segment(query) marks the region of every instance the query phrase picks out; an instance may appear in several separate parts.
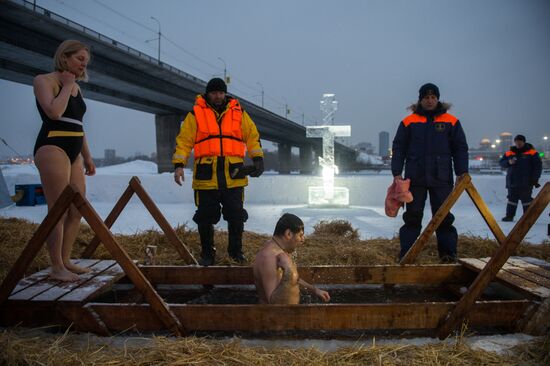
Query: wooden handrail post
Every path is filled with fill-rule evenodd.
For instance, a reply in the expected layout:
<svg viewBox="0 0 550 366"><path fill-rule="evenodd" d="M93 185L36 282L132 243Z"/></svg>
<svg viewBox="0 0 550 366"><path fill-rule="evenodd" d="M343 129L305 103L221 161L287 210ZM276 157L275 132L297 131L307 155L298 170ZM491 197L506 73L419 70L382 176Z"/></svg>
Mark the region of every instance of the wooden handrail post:
<svg viewBox="0 0 550 366"><path fill-rule="evenodd" d="M198 265L197 261L182 241L178 238L176 233L149 195L145 190L137 177L133 177L130 181L129 185L140 199L157 223L161 228L182 259L183 259L188 263Z"/></svg>
<svg viewBox="0 0 550 366"><path fill-rule="evenodd" d="M466 187L466 191L486 223L493 234L499 245L503 244L506 238L500 227L474 185L471 183Z"/></svg>
<svg viewBox="0 0 550 366"><path fill-rule="evenodd" d="M67 185L42 222L27 244L2 283L0 287L0 304L4 303L9 297L15 287L44 244L45 241L51 232L69 208L77 193L75 189L69 185Z"/></svg>
<svg viewBox="0 0 550 366"><path fill-rule="evenodd" d="M81 194L77 193L74 198L74 204L113 257L118 263L135 286L142 294L150 305L152 310L163 324L172 332L177 336L185 334L185 330L179 320L170 310L167 305L154 289L151 284L139 269L126 252L116 241L109 229L102 220L87 200Z"/></svg>
<svg viewBox="0 0 550 366"><path fill-rule="evenodd" d="M114 223L118 218L135 192L133 190L129 185L119 199L107 217L105 221L105 225L110 229ZM95 235L83 252L81 256L84 258L90 258L93 254L97 248L101 241L97 235Z"/></svg>
<svg viewBox="0 0 550 366"><path fill-rule="evenodd" d="M471 183L471 177L467 172L458 177L455 187L437 211L432 217L429 223L408 251L403 257L400 262L400 264L412 264L425 246L432 235L449 213L452 207L466 188Z"/></svg>
<svg viewBox="0 0 550 366"><path fill-rule="evenodd" d="M469 312L473 306L476 300L483 292L487 286L495 277L510 256L516 249L529 230L544 210L550 201L550 182L547 182L532 202L525 214L521 217L498 250L485 266L456 306L440 324L437 333L440 339L446 338L459 324Z"/></svg>

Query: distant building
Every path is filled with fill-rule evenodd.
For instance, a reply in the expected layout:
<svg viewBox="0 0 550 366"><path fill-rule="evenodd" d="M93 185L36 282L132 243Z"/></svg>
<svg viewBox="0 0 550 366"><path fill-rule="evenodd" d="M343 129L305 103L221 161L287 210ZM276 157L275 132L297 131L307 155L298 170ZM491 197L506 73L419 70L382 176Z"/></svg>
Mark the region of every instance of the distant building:
<svg viewBox="0 0 550 366"><path fill-rule="evenodd" d="M389 148L389 133L385 131L381 131L379 134L379 156L384 157L389 156L390 153Z"/></svg>
<svg viewBox="0 0 550 366"><path fill-rule="evenodd" d="M354 148L357 150L361 152L364 152L368 154L374 155L374 146L369 142L361 142L354 146Z"/></svg>
<svg viewBox="0 0 550 366"><path fill-rule="evenodd" d="M106 165L110 165L115 163L116 161L116 150L114 149L105 149L104 152L104 164Z"/></svg>
<svg viewBox="0 0 550 366"><path fill-rule="evenodd" d="M504 132L500 134L500 152L506 152L513 144L513 137L512 133L506 132Z"/></svg>
<svg viewBox="0 0 550 366"><path fill-rule="evenodd" d="M115 159L116 155L116 150L114 149L105 149L104 152L104 157L106 160L111 159L111 160Z"/></svg>
<svg viewBox="0 0 550 366"><path fill-rule="evenodd" d="M479 148L482 151L486 151L491 149L491 142L488 138L484 138L480 141Z"/></svg>

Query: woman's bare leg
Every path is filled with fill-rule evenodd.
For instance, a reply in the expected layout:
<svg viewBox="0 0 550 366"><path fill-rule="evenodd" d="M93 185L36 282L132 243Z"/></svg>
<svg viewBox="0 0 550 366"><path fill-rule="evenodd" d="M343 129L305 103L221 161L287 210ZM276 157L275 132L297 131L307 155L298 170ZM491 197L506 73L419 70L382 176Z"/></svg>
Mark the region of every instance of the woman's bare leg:
<svg viewBox="0 0 550 366"><path fill-rule="evenodd" d="M70 176L70 162L65 152L56 146L50 145L46 145L39 148L35 156L35 163L39 171L44 193L48 206L48 211L52 208L66 186L69 182ZM47 246L52 264L51 278L63 281L73 281L78 280L78 276L64 267L62 254L63 232L63 225L65 218L64 215L56 225L47 239Z"/></svg>
<svg viewBox="0 0 550 366"><path fill-rule="evenodd" d="M89 268L77 266L70 261L73 245L79 232L81 217L80 212L72 204L64 221L63 232L62 256L65 267L72 272L79 274L89 272ZM85 181L83 160L80 154L71 166L70 179L70 184L74 187L85 197Z"/></svg>

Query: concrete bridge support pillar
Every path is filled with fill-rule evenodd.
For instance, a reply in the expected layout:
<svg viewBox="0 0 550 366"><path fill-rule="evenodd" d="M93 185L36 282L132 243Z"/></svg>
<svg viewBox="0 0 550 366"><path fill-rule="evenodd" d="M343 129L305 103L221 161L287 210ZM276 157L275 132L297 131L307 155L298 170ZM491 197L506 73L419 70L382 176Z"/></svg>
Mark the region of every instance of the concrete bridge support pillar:
<svg viewBox="0 0 550 366"><path fill-rule="evenodd" d="M279 143L278 146L279 169L279 174L290 174L291 168L290 164L291 162L291 145L289 144Z"/></svg>
<svg viewBox="0 0 550 366"><path fill-rule="evenodd" d="M181 123L184 117L183 115L159 115L155 115L157 158L158 173L167 172L173 172L173 165L171 162L175 147L175 140L180 128Z"/></svg>
<svg viewBox="0 0 550 366"><path fill-rule="evenodd" d="M300 160L300 174L312 174L313 170L313 150L311 146L309 145L304 145L306 146L302 146L299 148Z"/></svg>

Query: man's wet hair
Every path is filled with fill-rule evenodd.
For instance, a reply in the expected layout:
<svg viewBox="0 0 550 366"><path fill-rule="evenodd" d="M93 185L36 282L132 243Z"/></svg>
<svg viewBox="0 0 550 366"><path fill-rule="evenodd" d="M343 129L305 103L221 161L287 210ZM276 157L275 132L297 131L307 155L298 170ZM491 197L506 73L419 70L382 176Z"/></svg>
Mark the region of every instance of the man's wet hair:
<svg viewBox="0 0 550 366"><path fill-rule="evenodd" d="M297 216L289 213L284 213L278 221L275 228L273 236L283 236L285 232L288 228L294 235L304 230L304 224L302 220Z"/></svg>

